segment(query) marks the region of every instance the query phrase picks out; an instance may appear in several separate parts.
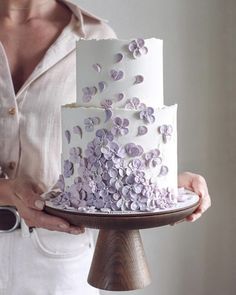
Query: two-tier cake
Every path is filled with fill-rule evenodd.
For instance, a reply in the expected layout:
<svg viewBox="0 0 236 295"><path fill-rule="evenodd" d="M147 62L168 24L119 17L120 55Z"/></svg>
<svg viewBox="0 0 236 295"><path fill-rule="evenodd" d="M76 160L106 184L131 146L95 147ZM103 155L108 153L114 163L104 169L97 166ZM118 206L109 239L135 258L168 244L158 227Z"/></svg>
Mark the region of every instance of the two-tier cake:
<svg viewBox="0 0 236 295"><path fill-rule="evenodd" d="M63 192L52 201L67 208L72 207L81 211L100 211L104 212L129 211L154 211L159 208L171 208L177 203L177 141L176 118L177 106L163 106L163 68L162 41L154 38L148 40L138 39L128 41L118 40L78 40L77 45L77 102L74 104L62 106L62 174L58 183Z"/></svg>

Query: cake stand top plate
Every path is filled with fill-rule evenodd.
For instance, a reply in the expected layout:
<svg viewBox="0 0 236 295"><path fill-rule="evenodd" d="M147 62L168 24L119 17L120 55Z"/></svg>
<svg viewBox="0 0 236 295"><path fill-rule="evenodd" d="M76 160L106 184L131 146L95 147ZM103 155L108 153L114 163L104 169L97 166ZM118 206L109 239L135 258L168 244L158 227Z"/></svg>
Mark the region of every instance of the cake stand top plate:
<svg viewBox="0 0 236 295"><path fill-rule="evenodd" d="M191 192L186 192L187 198L178 203L175 207L167 209L160 209L153 212L128 212L124 213L116 212L111 213L97 212L81 212L77 210L73 209L63 209L57 206L54 206L51 201L46 201L46 205L44 209L46 213L56 216L60 217L66 220L71 224L79 226L82 225L88 228L103 229L130 229L141 229L157 227L162 226L169 224L174 223L183 219L194 212L199 205L200 199L197 195Z"/></svg>

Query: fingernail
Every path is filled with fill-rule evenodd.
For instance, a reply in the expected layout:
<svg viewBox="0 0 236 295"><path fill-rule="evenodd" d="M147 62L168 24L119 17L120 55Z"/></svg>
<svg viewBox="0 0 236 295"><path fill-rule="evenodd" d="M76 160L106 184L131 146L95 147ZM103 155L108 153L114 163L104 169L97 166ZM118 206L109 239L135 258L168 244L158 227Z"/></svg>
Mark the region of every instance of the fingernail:
<svg viewBox="0 0 236 295"><path fill-rule="evenodd" d="M59 227L63 229L66 229L70 227L66 224L60 224Z"/></svg>
<svg viewBox="0 0 236 295"><path fill-rule="evenodd" d="M83 231L79 230L71 230L70 233L73 234L77 235L83 233Z"/></svg>
<svg viewBox="0 0 236 295"><path fill-rule="evenodd" d="M38 209L42 210L44 207L44 202L41 200L37 200L35 201L35 205Z"/></svg>

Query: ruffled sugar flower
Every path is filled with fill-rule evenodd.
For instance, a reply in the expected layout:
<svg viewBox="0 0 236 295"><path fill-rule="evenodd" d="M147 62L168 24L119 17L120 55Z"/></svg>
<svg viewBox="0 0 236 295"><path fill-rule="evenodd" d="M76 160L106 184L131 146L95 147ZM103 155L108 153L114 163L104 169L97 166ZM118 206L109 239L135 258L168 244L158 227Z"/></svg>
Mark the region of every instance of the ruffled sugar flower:
<svg viewBox="0 0 236 295"><path fill-rule="evenodd" d="M63 174L65 178L68 178L74 174L74 168L73 163L68 160L65 160L64 163L64 172Z"/></svg>
<svg viewBox="0 0 236 295"><path fill-rule="evenodd" d="M125 150L128 155L128 156L133 157L137 157L142 155L143 153L143 148L139 145L137 145L133 143L129 143L125 145Z"/></svg>
<svg viewBox="0 0 236 295"><path fill-rule="evenodd" d="M158 149L154 149L149 152L144 154L143 157L145 166L149 168L154 168L162 163L162 158L160 156L160 151Z"/></svg>
<svg viewBox="0 0 236 295"><path fill-rule="evenodd" d="M142 56L142 55L146 55L148 53L148 49L145 45L145 43L144 39L140 38L139 37L138 39L131 41L128 46L129 51L131 52L134 58L138 58Z"/></svg>
<svg viewBox="0 0 236 295"><path fill-rule="evenodd" d="M158 130L161 135L162 135L163 141L164 143L168 143L166 142L170 141L171 137L173 133L173 127L170 125L163 125L159 127Z"/></svg>
<svg viewBox="0 0 236 295"><path fill-rule="evenodd" d="M141 103L139 98L133 97L135 98L127 99L127 100L124 107L127 109L136 110L142 110L146 108L146 105L143 103Z"/></svg>
<svg viewBox="0 0 236 295"><path fill-rule="evenodd" d="M142 161L139 159L134 159L130 161L128 165L128 166L132 171L141 169L142 167Z"/></svg>
<svg viewBox="0 0 236 295"><path fill-rule="evenodd" d="M140 119L142 119L144 122L150 124L148 123L153 123L155 122L154 109L151 107L148 107L144 108L144 109L140 111L139 115Z"/></svg>
<svg viewBox="0 0 236 295"><path fill-rule="evenodd" d="M85 128L86 131L91 132L94 130L94 126L97 125L99 125L100 121L101 120L97 117L92 117L94 118L88 117L90 118L87 118L84 120Z"/></svg>
<svg viewBox="0 0 236 295"><path fill-rule="evenodd" d="M114 118L113 122L113 126L111 130L112 134L117 137L118 136L123 136L127 134L128 134L129 130L127 127L129 126L129 120L125 118L125 119L122 120L120 117L115 117L117 118Z"/></svg>

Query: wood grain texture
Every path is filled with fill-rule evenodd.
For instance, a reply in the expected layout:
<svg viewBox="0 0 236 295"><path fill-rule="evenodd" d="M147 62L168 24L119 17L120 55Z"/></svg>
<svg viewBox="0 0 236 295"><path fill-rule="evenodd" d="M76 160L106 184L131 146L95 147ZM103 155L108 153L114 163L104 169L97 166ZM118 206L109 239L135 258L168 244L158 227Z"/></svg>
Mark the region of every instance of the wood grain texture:
<svg viewBox="0 0 236 295"><path fill-rule="evenodd" d="M137 230L100 230L95 250L93 259L88 278L88 283L96 288L113 291L123 291L134 290L143 288L151 283L150 275L139 231Z"/></svg>

